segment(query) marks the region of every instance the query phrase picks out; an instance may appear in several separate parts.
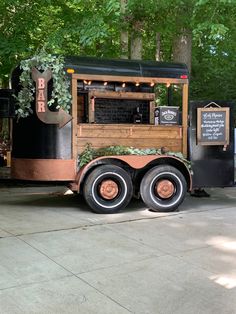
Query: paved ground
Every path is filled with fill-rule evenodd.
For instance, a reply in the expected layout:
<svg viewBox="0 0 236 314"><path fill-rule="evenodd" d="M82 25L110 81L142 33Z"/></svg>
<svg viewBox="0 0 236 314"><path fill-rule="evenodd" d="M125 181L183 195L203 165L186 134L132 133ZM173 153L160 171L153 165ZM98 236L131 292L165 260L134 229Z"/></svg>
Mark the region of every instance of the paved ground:
<svg viewBox="0 0 236 314"><path fill-rule="evenodd" d="M159 214L149 211L141 201L134 200L124 212L114 215L97 215L92 213L80 197L73 195L64 196L65 188L59 186L43 187L7 187L3 185L0 188L0 314L40 313L91 314L120 313L187 314L198 313L231 314L236 313L236 188L210 190L211 196L208 200L188 197L178 212L167 214Z"/></svg>

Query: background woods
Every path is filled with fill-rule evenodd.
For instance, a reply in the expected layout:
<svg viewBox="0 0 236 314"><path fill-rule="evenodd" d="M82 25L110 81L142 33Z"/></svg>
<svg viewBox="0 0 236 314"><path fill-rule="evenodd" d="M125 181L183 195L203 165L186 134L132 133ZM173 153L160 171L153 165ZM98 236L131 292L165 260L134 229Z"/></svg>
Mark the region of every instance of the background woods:
<svg viewBox="0 0 236 314"><path fill-rule="evenodd" d="M49 52L70 55L87 55L114 58L148 59L166 61L185 62L191 71L190 98L195 99L211 98L218 99L235 99L236 89L234 82L236 78L236 19L236 0L128 0L17 0L0 0L0 77L2 86L7 86L8 78L13 67L21 60L30 57L43 47Z"/></svg>

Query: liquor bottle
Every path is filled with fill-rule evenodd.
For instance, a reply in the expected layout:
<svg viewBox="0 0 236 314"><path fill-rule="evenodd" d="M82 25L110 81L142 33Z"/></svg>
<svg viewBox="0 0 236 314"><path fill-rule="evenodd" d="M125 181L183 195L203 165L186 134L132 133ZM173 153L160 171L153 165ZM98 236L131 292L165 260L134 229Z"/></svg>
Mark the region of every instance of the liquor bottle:
<svg viewBox="0 0 236 314"><path fill-rule="evenodd" d="M155 108L154 113L154 123L155 125L159 125L160 123L160 109L159 108Z"/></svg>
<svg viewBox="0 0 236 314"><path fill-rule="evenodd" d="M137 124L143 123L142 122L142 113L141 115L140 111L138 106L136 109L136 112L133 116L133 122Z"/></svg>

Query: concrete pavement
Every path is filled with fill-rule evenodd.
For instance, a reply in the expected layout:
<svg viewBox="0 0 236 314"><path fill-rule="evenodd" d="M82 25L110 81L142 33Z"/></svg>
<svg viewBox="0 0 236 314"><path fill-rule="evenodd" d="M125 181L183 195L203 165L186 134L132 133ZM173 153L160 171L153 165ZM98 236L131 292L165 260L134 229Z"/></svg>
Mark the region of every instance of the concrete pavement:
<svg viewBox="0 0 236 314"><path fill-rule="evenodd" d="M141 201L133 200L126 210L121 213L113 215L98 215L91 212L81 197L74 195L63 195L67 188L60 186L0 186L0 313L12 314L25 313L69 313L73 314L122 313L184 314L197 313L236 314L236 188L215 189L209 190L212 197L199 199L188 197L176 213L160 214L149 211Z"/></svg>

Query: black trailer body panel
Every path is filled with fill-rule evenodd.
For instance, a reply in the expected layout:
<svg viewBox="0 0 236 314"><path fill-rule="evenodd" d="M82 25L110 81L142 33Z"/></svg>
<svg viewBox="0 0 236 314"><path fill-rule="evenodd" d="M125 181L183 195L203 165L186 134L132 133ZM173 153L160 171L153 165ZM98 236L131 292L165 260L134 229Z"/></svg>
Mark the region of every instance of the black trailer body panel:
<svg viewBox="0 0 236 314"><path fill-rule="evenodd" d="M14 119L13 124L13 131L12 135L13 139L12 150L12 157L15 158L49 159L71 159L72 150L71 143L71 132L72 129L70 121L64 128L59 129L57 124L45 124L37 117L35 105L36 107L35 101L30 105L34 113L25 118ZM12 86L17 94L20 90L19 77L21 72L18 66L13 72L12 77ZM48 85L48 98L52 92L52 81L50 81Z"/></svg>
<svg viewBox="0 0 236 314"><path fill-rule="evenodd" d="M71 121L63 128L59 129L57 125L53 124L46 124L40 121L34 112L33 114L26 118L13 121L13 135L12 156L13 158L52 159L71 159Z"/></svg>
<svg viewBox="0 0 236 314"><path fill-rule="evenodd" d="M148 77L171 78L181 78L182 74L188 76L188 70L186 64L176 63L169 63L153 61L129 60L110 60L101 58L87 57L65 57L65 64L66 68L70 68L75 70L75 73L83 74L100 75L122 76L141 77Z"/></svg>
<svg viewBox="0 0 236 314"><path fill-rule="evenodd" d="M228 187L234 185L234 137L233 114L233 108L234 104L232 102L222 101L214 101L221 107L230 107L229 140L229 144L224 151L224 145L202 145L197 143L197 108L202 108L211 102L209 101L191 101L189 108L190 117L189 138L189 158L192 163L193 175L193 188L204 187Z"/></svg>

